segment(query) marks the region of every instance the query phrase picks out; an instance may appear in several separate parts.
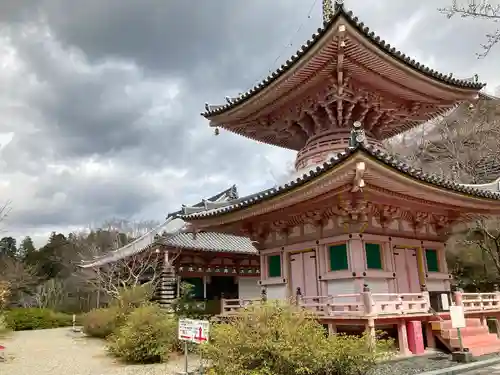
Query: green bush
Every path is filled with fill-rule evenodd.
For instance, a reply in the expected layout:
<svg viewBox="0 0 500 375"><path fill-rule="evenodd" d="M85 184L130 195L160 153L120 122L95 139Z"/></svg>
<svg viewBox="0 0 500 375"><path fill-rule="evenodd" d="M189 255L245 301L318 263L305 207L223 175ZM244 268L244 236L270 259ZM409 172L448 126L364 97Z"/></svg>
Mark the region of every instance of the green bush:
<svg viewBox="0 0 500 375"><path fill-rule="evenodd" d="M116 330L114 334L109 337L108 349L111 354L127 362L138 363L150 363L166 361L171 353L175 350L177 339L177 323L175 318L163 311L158 305L149 304L145 304L133 310L123 325Z"/></svg>
<svg viewBox="0 0 500 375"><path fill-rule="evenodd" d="M107 338L125 319L125 315L118 307L111 307L109 308L105 308L95 309L84 315L82 319L83 332L89 336L99 338Z"/></svg>
<svg viewBox="0 0 500 375"><path fill-rule="evenodd" d="M117 297L112 300L111 305L113 307L119 308L125 315L130 312L134 309L150 301L154 293L154 289L152 283L144 283L146 284L131 286L133 287L125 287L121 288Z"/></svg>
<svg viewBox="0 0 500 375"><path fill-rule="evenodd" d="M5 319L9 327L15 331L28 330L45 329L72 326L72 317L73 316L61 313L57 313L49 309L37 308L14 308L16 309L9 310L5 312Z"/></svg>
<svg viewBox="0 0 500 375"><path fill-rule="evenodd" d="M327 336L324 328L307 312L291 305L274 303L249 307L228 323L214 324L211 329L211 341L201 347L204 357L212 363L211 373L218 375L242 375L246 374L263 375L359 375L364 374L377 363L378 359L390 357L393 342L387 340L377 339L370 350L366 335L361 337L341 335Z"/></svg>
<svg viewBox="0 0 500 375"><path fill-rule="evenodd" d="M6 336L10 331L10 329L7 323L5 316L0 313L0 339Z"/></svg>

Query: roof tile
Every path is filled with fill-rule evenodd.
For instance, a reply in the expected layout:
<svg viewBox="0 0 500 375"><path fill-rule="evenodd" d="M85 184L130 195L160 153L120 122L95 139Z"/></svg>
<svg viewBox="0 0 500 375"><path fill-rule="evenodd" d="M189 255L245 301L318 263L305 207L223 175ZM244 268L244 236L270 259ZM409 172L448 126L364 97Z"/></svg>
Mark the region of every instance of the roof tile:
<svg viewBox="0 0 500 375"><path fill-rule="evenodd" d="M300 177L293 181L288 182L275 188L251 195L251 199L240 198L236 203L229 203L226 207L188 215L179 216L188 221L203 219L221 215L244 208L279 195L300 186L329 171L358 151L364 152L381 162L417 180L435 185L435 186L476 197L498 200L500 200L500 192L485 189L468 185L457 183L432 174L425 173L400 160L395 156L373 146L369 145L358 144L357 148L351 148L332 157L314 170L304 174Z"/></svg>
<svg viewBox="0 0 500 375"><path fill-rule="evenodd" d="M226 100L228 104L218 105L213 105L205 104L206 111L200 115L207 118L224 112L234 107L262 90L288 70L316 43L326 34L340 16L343 16L349 24L361 32L365 37L369 39L378 47L388 54L411 68L449 85L453 85L461 88L480 89L486 85L471 79L459 79L453 78L451 74L446 75L428 67L420 63L398 50L382 39L367 27L350 11L345 10L342 4L336 5L335 13L329 22L323 24L323 27L318 29L306 43L302 45L296 53L275 71L249 90L236 98L229 98L232 100Z"/></svg>

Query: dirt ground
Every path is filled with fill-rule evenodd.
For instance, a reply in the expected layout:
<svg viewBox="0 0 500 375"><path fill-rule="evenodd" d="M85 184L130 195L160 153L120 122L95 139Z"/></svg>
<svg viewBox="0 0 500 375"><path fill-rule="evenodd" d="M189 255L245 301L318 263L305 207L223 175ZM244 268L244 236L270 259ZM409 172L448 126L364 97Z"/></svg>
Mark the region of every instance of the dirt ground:
<svg viewBox="0 0 500 375"><path fill-rule="evenodd" d="M73 332L69 327L57 329L17 332L13 333L10 337L0 343L6 347L6 362L0 362L0 375L107 375L171 375L179 373L183 370L184 359L181 357L167 364L145 365L126 365L118 362L106 354L104 341L85 337L81 334ZM199 358L189 358L193 369L199 365Z"/></svg>

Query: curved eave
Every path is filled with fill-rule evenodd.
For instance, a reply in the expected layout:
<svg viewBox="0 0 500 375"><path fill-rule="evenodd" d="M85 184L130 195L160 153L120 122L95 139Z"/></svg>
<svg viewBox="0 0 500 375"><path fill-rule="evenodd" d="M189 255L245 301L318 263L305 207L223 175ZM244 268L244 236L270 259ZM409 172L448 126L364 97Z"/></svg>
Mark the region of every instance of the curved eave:
<svg viewBox="0 0 500 375"><path fill-rule="evenodd" d="M366 40L379 51L398 62L402 64L421 76L425 79L430 79L437 83L443 84L449 87L474 91L478 91L486 85L472 80L457 79L448 74L444 74L436 71L416 61L393 47L384 40L377 36L367 27L354 16L352 12L346 11L342 5L336 7L336 11L332 19L321 28L284 64L258 84L243 94L236 98L226 98L227 103L222 105L205 105L206 109L201 115L208 119L212 119L216 116L234 109L251 99L282 79L289 71L295 68L304 60L313 55L314 47L326 36L331 32L334 32L334 28L340 19L345 20L347 24L354 28L361 38Z"/></svg>
<svg viewBox="0 0 500 375"><path fill-rule="evenodd" d="M283 195L313 182L321 176L338 169L344 164L353 159L356 153L361 153L366 157L382 165L403 178L406 178L410 183L417 184L423 187L429 187L435 191L444 194L451 194L457 197L485 201L493 202L497 204L500 212L500 193L481 189L474 186L459 184L434 175L428 174L416 169L405 163L400 161L395 157L380 150L375 149L370 146L359 146L359 148L354 150L349 150L334 157L315 169L291 182L273 189L267 190L262 195L257 194L252 196L252 198L247 200L243 199L237 204L229 206L220 209L197 214L187 215L182 218L187 221L208 220L231 214L272 199L276 199Z"/></svg>

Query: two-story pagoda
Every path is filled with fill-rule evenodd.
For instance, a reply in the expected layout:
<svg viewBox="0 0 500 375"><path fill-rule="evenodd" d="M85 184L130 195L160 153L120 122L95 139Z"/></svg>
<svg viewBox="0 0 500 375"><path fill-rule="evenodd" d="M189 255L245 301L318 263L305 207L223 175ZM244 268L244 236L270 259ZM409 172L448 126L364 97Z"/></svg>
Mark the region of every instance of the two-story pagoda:
<svg viewBox="0 0 500 375"><path fill-rule="evenodd" d="M478 186L457 184L416 170L384 151L382 141L448 112L465 102L474 104L483 85L475 80L462 80L434 71L405 55L377 36L337 2L332 17L284 65L247 92L220 105L207 105L204 114L212 127L221 128L257 141L297 151L295 176L286 184L216 208L181 216L195 231L208 231L247 236L258 244L261 266L261 283L269 299L297 298L302 306L312 309L333 333L344 326L359 326L368 329L396 327L401 351L419 353L419 345L413 338L423 333L413 329L423 322L426 344L432 347L436 336L452 349L458 345L455 338L446 333L449 324L434 325L435 331L426 322L435 319L429 305L447 310L435 301L450 293L450 276L445 260L445 243L453 226L477 217L500 214L500 188L498 183ZM480 345L470 337L463 337L465 344L476 354L500 350L500 341L487 333L483 317L500 312L498 295L468 296L457 292L453 303L463 304L468 314L477 313L483 320L469 319L467 324L479 326L475 335L485 335ZM224 301L224 313L229 314L253 300Z"/></svg>

